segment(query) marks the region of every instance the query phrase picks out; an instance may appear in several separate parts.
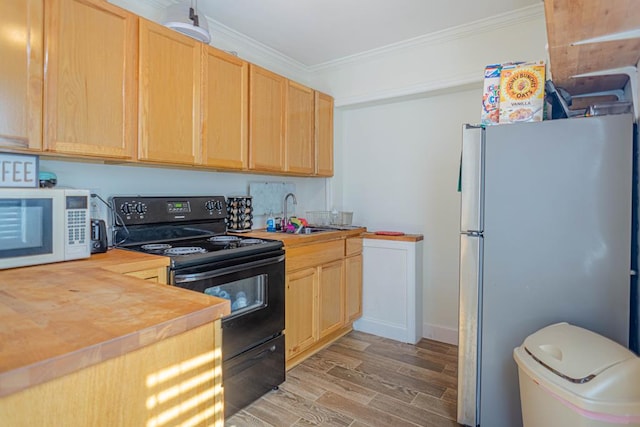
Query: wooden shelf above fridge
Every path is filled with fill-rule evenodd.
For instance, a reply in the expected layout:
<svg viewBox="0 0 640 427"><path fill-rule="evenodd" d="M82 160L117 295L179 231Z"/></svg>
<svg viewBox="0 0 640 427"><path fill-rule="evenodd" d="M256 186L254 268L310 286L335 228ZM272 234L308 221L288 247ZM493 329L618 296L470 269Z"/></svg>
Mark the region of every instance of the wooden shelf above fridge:
<svg viewBox="0 0 640 427"><path fill-rule="evenodd" d="M635 114L638 118L637 92L638 82L637 66L640 59L640 11L637 0L594 0L579 2L572 0L544 0L549 50L551 75L556 86L566 89L572 96L615 91L619 94L626 90L625 96L634 103ZM580 106L615 99L617 95L613 94L606 97L598 96L575 100Z"/></svg>

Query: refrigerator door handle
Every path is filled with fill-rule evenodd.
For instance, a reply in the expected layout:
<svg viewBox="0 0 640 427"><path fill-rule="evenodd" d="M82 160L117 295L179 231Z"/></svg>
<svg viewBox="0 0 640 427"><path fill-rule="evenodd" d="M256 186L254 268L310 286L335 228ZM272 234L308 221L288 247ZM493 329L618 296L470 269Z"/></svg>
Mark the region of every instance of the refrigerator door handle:
<svg viewBox="0 0 640 427"><path fill-rule="evenodd" d="M477 426L480 419L479 412L479 374L481 343L479 339L481 327L481 316L483 244L483 239L481 235L461 234L460 239L459 317L458 362L458 390L457 423L469 426Z"/></svg>
<svg viewBox="0 0 640 427"><path fill-rule="evenodd" d="M465 127L463 131L462 153L461 186L461 218L460 229L462 232L469 231L477 231L482 232L484 228L483 213L482 208L484 201L484 193L483 189L484 181L484 130L480 128Z"/></svg>
<svg viewBox="0 0 640 427"><path fill-rule="evenodd" d="M471 237L483 237L483 232L479 231L467 231L460 234Z"/></svg>

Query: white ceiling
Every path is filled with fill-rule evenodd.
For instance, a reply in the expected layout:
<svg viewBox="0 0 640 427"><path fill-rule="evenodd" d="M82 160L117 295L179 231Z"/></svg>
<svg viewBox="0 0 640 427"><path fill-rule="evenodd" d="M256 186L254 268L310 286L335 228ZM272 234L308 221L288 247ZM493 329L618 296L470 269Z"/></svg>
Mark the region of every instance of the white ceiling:
<svg viewBox="0 0 640 427"><path fill-rule="evenodd" d="M172 0L196 5L199 13L207 16L216 25L220 24L259 42L304 65L311 67L446 29L541 3L541 0L231 0Z"/></svg>

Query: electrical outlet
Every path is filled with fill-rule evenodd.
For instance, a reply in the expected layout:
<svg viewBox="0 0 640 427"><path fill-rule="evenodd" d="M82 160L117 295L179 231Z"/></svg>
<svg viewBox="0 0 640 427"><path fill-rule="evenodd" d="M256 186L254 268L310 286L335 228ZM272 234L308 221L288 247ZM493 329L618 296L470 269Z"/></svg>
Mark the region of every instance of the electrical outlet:
<svg viewBox="0 0 640 427"><path fill-rule="evenodd" d="M106 207L102 201L96 197L90 197L90 217L96 219L106 219L107 215L105 209ZM100 189L96 188L91 188L90 190L91 194L95 194L100 195Z"/></svg>

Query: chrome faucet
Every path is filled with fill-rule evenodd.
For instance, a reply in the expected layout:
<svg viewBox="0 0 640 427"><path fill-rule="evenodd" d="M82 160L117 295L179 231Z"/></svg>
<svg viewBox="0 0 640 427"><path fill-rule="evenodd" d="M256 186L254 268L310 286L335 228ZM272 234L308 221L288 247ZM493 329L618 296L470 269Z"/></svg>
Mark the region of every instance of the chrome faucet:
<svg viewBox="0 0 640 427"><path fill-rule="evenodd" d="M287 209L287 204L289 197L291 197L293 201L293 205L297 205L297 201L296 196L292 193L288 193L284 198L283 208L284 226L286 227L289 223L289 219Z"/></svg>

